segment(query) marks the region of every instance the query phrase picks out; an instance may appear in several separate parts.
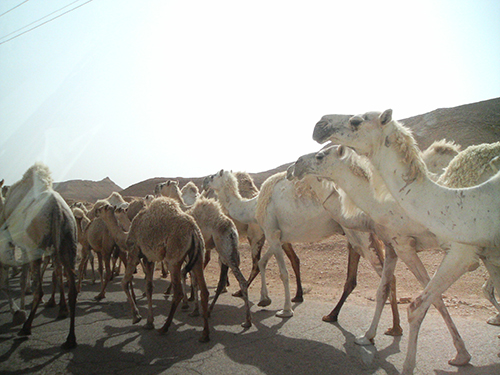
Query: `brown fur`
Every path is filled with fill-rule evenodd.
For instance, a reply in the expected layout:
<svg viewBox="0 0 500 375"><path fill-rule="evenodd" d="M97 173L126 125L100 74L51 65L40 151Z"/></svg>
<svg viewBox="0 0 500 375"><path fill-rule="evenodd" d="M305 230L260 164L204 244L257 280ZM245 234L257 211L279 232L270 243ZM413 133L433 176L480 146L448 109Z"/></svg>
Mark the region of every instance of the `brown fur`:
<svg viewBox="0 0 500 375"><path fill-rule="evenodd" d="M201 303L203 311L204 327L201 341L209 341L208 312L208 293L203 272L204 243L202 233L192 217L181 210L178 203L169 198L161 197L153 200L149 206L140 212L134 219L127 238L127 244L129 252L129 262L122 282L122 286L132 307L135 323L141 319L135 300L131 292L131 283L133 272L141 257L146 257L145 267L149 313L147 327L152 328L153 324L152 305L152 286L153 266L156 261L167 261L172 277L172 281L174 288L174 298L170 312L164 326L160 329L160 333L166 333L171 323L176 309L183 295L181 280L181 265L187 260L186 272L192 270L201 293Z"/></svg>

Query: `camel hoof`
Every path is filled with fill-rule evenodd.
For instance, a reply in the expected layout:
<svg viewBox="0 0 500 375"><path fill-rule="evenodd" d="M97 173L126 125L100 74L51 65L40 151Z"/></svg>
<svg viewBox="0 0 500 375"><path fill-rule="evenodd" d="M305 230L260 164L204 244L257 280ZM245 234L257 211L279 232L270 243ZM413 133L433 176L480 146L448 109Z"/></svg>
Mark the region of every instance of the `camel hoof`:
<svg viewBox="0 0 500 375"><path fill-rule="evenodd" d="M23 310L17 310L13 315L12 325L15 326L22 324L26 321L27 317L26 316L26 312Z"/></svg>
<svg viewBox="0 0 500 375"><path fill-rule="evenodd" d="M266 299L261 299L258 304L258 306L263 307L265 307L270 305L272 301L270 298L264 298Z"/></svg>
<svg viewBox="0 0 500 375"><path fill-rule="evenodd" d="M77 346L76 340L67 340L66 342L61 345L61 349L66 350L70 350L76 348Z"/></svg>
<svg viewBox="0 0 500 375"><path fill-rule="evenodd" d="M402 336L403 332L403 329L400 327L391 327L393 328L389 328L384 334L390 336Z"/></svg>
<svg viewBox="0 0 500 375"><path fill-rule="evenodd" d="M253 324L249 321L246 321L242 323L241 326L246 329L250 328L252 325Z"/></svg>
<svg viewBox="0 0 500 375"><path fill-rule="evenodd" d="M322 321L327 322L334 323L338 321L338 316L336 315L326 315L322 317Z"/></svg>
<svg viewBox="0 0 500 375"><path fill-rule="evenodd" d="M62 320L67 318L69 314L69 311L67 310L62 310L61 312L60 310L56 319L57 320Z"/></svg>
<svg viewBox="0 0 500 375"><path fill-rule="evenodd" d="M56 306L56 303L54 298L50 298L45 304L44 307L47 308L52 308Z"/></svg>
<svg viewBox="0 0 500 375"><path fill-rule="evenodd" d="M243 297L243 294L241 290L238 291L232 294L233 297L241 297L239 298Z"/></svg>
<svg viewBox="0 0 500 375"><path fill-rule="evenodd" d="M105 295L101 294L98 295L93 298L97 301L100 301L105 298Z"/></svg>
<svg viewBox="0 0 500 375"><path fill-rule="evenodd" d="M149 321L144 325L144 329L149 330L153 330L154 328L154 324L153 322L149 322Z"/></svg>
<svg viewBox="0 0 500 375"><path fill-rule="evenodd" d="M487 322L489 324L499 326L500 324L500 314L497 314L497 315L488 319Z"/></svg>
<svg viewBox="0 0 500 375"><path fill-rule="evenodd" d="M135 316L133 319L133 324L137 324L138 323L142 320L142 316L138 315L140 316Z"/></svg>
<svg viewBox="0 0 500 375"><path fill-rule="evenodd" d="M303 296L295 296L291 301L295 303L296 302L303 302L304 300Z"/></svg>
<svg viewBox="0 0 500 375"><path fill-rule="evenodd" d="M187 303L185 303L181 305L181 310L184 311L188 310L189 308L189 304Z"/></svg>
<svg viewBox="0 0 500 375"><path fill-rule="evenodd" d="M209 334L203 334L199 339L198 341L201 343L206 343L210 341L210 339L208 335Z"/></svg>
<svg viewBox="0 0 500 375"><path fill-rule="evenodd" d="M31 329L25 329L24 327L18 332L18 336L27 336L31 335Z"/></svg>
<svg viewBox="0 0 500 375"><path fill-rule="evenodd" d="M164 335L168 332L168 329L161 328L157 330L158 334L163 336Z"/></svg>
<svg viewBox="0 0 500 375"><path fill-rule="evenodd" d="M462 366L467 365L470 361L471 357L469 353L465 352L464 354L456 354L458 355L454 358L448 361L449 364L455 366Z"/></svg>
<svg viewBox="0 0 500 375"><path fill-rule="evenodd" d="M362 337L358 337L354 339L355 344L362 346L367 346L374 345L374 341L373 339L369 339L365 336L360 336Z"/></svg>
<svg viewBox="0 0 500 375"><path fill-rule="evenodd" d="M292 317L294 313L293 310L279 310L276 314L277 317L284 318L288 318Z"/></svg>
<svg viewBox="0 0 500 375"><path fill-rule="evenodd" d="M199 310L197 309L194 310L194 311L188 314L188 316L192 317L196 317L200 316Z"/></svg>

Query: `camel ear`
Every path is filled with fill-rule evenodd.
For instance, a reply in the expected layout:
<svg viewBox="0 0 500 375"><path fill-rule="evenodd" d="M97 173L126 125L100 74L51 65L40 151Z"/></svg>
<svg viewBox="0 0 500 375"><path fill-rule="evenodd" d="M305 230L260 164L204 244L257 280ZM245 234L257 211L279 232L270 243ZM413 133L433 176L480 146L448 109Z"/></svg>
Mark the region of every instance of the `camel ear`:
<svg viewBox="0 0 500 375"><path fill-rule="evenodd" d="M219 173L219 176L222 177L222 176L224 172L224 171L222 168Z"/></svg>
<svg viewBox="0 0 500 375"><path fill-rule="evenodd" d="M392 109L388 109L382 113L380 117L381 123L383 125L385 125L392 121Z"/></svg>

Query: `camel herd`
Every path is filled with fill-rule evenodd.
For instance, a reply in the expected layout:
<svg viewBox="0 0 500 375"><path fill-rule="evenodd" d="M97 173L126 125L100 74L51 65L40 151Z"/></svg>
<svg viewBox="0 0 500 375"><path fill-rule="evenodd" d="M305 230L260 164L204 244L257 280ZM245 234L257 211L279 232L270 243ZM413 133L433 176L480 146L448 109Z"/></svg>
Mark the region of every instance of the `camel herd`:
<svg viewBox="0 0 500 375"><path fill-rule="evenodd" d="M70 315L70 330L63 349L76 348L75 325L75 307L89 259L98 258L101 289L95 300L105 299L106 287L115 274L117 261L126 265L121 284L131 308L134 324L142 319L137 307L133 279L137 267L142 266L145 275L148 306L146 328L154 329L152 302L154 269L159 264L170 274L173 297L169 314L159 333L167 333L179 304L187 305L187 279L190 274L196 315L201 313L203 321L201 343L210 339L209 318L217 299L227 285L229 269L234 275L241 289L233 295L244 298L245 316L241 326L248 328L252 325L248 288L260 272L261 292L258 306L265 307L272 303L266 283L266 267L272 255L276 258L284 290L284 307L275 314L285 319L293 316L292 302L303 302L299 258L292 247L293 243L316 242L336 234L346 236L349 261L344 291L337 305L323 320L329 322L337 321L342 306L356 285L358 264L361 257L366 258L380 277L372 323L364 335L356 339L358 345L373 345L385 301L390 298L394 324L385 333L396 336L401 335L394 271L399 257L415 276L423 290L408 307L409 337L403 374L413 373L417 356L417 342L420 326L431 303L437 308L450 332L457 353L449 364L460 366L467 364L471 357L441 297L454 281L483 262L491 276L483 287L485 295L499 312L487 322L500 326L500 307L495 297L495 290L500 290L500 233L499 174L500 142L471 146L463 151L454 143L439 140L423 151L418 148L410 130L392 118L392 110L353 116L326 115L315 125L313 139L320 143L328 143L321 151L302 156L285 172L273 175L263 183L259 192L248 173L222 170L204 179L202 193L191 181L181 189L176 181L167 181L156 186L153 196L125 201L117 192L89 209L81 204L70 207L53 188L49 169L37 162L0 199L0 284L8 297L14 324L24 323L19 335L29 335L34 317L43 295L42 276L48 262L54 263L52 300L57 287L61 291L60 316ZM28 279L27 264L31 265L33 300L29 316L24 315L24 293L18 308L8 289L9 267L22 267L22 292ZM220 278L210 306L204 270L213 249L219 254ZM417 253L437 247L445 249L446 253L436 273L430 277ZM239 241L248 239L252 255L252 270L247 279L240 270ZM292 298L284 255L290 259L297 281L296 295ZM78 273L76 266L78 245L81 249ZM67 303L64 285L69 287Z"/></svg>

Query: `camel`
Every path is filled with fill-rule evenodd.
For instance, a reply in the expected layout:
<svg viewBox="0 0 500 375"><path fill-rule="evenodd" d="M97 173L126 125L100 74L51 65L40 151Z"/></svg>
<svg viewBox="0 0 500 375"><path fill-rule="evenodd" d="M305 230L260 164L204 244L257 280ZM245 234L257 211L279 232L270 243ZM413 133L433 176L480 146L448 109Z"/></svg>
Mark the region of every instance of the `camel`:
<svg viewBox="0 0 500 375"><path fill-rule="evenodd" d="M240 172L230 173L223 170L216 174L205 177L203 185L205 191L212 190L217 193L218 199L227 214L235 223L241 239L245 234L250 245L252 257L252 269L248 281L248 287L251 284L260 271L258 263L261 257L262 248L265 242L265 236L263 231L255 219L255 212L257 199L259 192L250 175L245 172ZM296 277L296 295L292 298L292 302L303 302L303 291L300 272L300 261L293 248L290 243L286 242L282 244L282 248L290 261ZM241 296L241 291L234 294L236 296ZM222 175L226 176L222 179L219 179Z"/></svg>
<svg viewBox="0 0 500 375"><path fill-rule="evenodd" d="M387 197L392 195L405 211L411 219L428 228L444 242L451 242L440 266L423 291L408 308L408 318L410 325L409 345L403 369L404 373L411 373L415 366L417 340L420 326L431 303L437 299L449 286L466 272L477 268L480 256L488 270L496 289L500 288L500 267L498 267L498 223L500 211L496 199L500 181L500 173L484 183L472 188L453 189L436 184L430 178L410 131L398 122L392 120L392 110L381 112L371 112L355 117L332 115L324 116L316 126L312 137L320 143L328 140L352 147L359 153L368 157L388 189ZM456 365L463 361L451 361ZM384 199L381 193L379 199Z"/></svg>
<svg viewBox="0 0 500 375"><path fill-rule="evenodd" d="M363 233L351 230L361 226L365 230L371 226L365 223L352 223L342 217L335 189L332 184L314 178L307 182L286 180L286 172L275 174L264 182L256 203L243 200L235 194L234 180L228 172L222 171L212 177L210 184L217 192L226 191L227 196L226 200L231 202L230 209L235 213L240 212L242 218L247 216L246 221L253 215L263 229L270 244L269 249L259 262L262 281L260 306L267 306L272 302L268 294L265 276L265 269L268 261L273 254L277 260L285 291L285 302L283 310L279 310L276 315L284 318L293 316L288 283L288 275L281 250L281 243L286 242L308 242L317 241L335 234L346 234L350 247L349 258L351 262L349 268L348 277L341 300L332 312L323 318L326 321L336 321L341 308L345 300L354 287L359 255L364 255L381 275L382 271L380 250L368 233ZM393 312L393 327L385 333L393 335L400 335L402 330L399 324L399 318L395 293L391 293ZM325 209L324 204L332 205L330 210ZM233 196L229 197L229 191L233 191ZM380 251L375 254L371 249ZM242 202L239 207L238 201Z"/></svg>
<svg viewBox="0 0 500 375"><path fill-rule="evenodd" d="M300 157L295 164L295 174L299 178L309 174L333 180L342 190L343 209L346 215L355 215L360 208L376 221L375 232L384 242L390 254L394 252L398 257L388 256L384 265L384 274L377 290L377 305L372 323L364 336L356 339L356 343L363 345L369 345L373 344L378 324L387 295L388 280L393 276L397 258L401 258L424 288L431 279L416 252L436 247L440 245L438 238L421 225L410 220L405 212L395 200L376 201L371 185L378 177L367 160L359 156L353 151L342 146L331 146L319 152ZM463 364L470 360L470 356L440 296L435 302L436 307L442 316L450 332L458 354L450 363L455 364Z"/></svg>
<svg viewBox="0 0 500 375"><path fill-rule="evenodd" d="M160 197L153 200L149 206L137 214L127 235L126 244L129 256L125 274L122 280L122 287L126 294L132 309L134 325L142 319L138 310L132 286L133 271L143 257L147 283L147 294L149 310L146 327L150 329L154 327L154 319L152 309L153 272L155 262L166 262L171 275L174 288L174 296L168 318L162 327L157 331L161 334L167 333L177 307L181 300L183 295L181 280L181 267L186 259L187 264L182 274L192 271L200 292L204 326L200 342L209 342L208 307L208 292L203 271L204 243L202 233L193 218L181 210L179 204L170 198ZM113 231L118 230L122 231L119 226L115 224Z"/></svg>
<svg viewBox="0 0 500 375"><path fill-rule="evenodd" d="M429 175L432 179L436 181L443 173L445 169L456 155L460 152L461 146L454 143L454 142L443 139L434 142L425 150L421 154L423 160L428 169Z"/></svg>
<svg viewBox="0 0 500 375"><path fill-rule="evenodd" d="M181 190L181 195L185 204L190 206L194 204L200 195L200 193L198 187L191 181L190 181L184 185Z"/></svg>
<svg viewBox="0 0 500 375"><path fill-rule="evenodd" d="M9 253L0 252L0 289L6 296L8 300L10 309L12 316L12 322L13 326L20 325L26 321L25 302L26 287L27 287L28 270L29 264L21 265L22 269L20 278L21 284L21 290L20 307L17 305L12 297L9 285L9 270L12 265L13 267L16 259L14 252L15 250L12 246ZM0 180L0 217L1 217L3 209L5 197L8 189L4 189L4 180Z"/></svg>
<svg viewBox="0 0 500 375"><path fill-rule="evenodd" d="M214 247L219 255L219 259L221 263L221 269L220 278L214 298L209 308L209 315L227 282L228 269L231 269L240 286L245 305L246 313L246 321L241 325L245 328L251 327L251 321L250 306L248 298L248 284L239 267L240 261L238 249L239 238L237 228L231 219L223 213L220 204L214 200L201 197L188 209L184 211L193 217L198 225L203 235L207 250ZM186 207L176 181L168 181L166 185L161 189L161 194L165 194L179 203L181 208Z"/></svg>
<svg viewBox="0 0 500 375"><path fill-rule="evenodd" d="M487 247L497 247L500 243L500 197L497 193L500 186L500 177L499 173L483 184L468 188L453 189L436 184L429 178L426 167L421 158L419 149L409 129L392 119L392 109L382 112L369 112L363 115L354 116L339 122L339 116L330 119L328 114L316 125L315 133L319 142L323 142L328 139L352 147L360 154L368 156L382 177L390 192L407 212L411 218L425 226L441 238L466 244Z"/></svg>
<svg viewBox="0 0 500 375"><path fill-rule="evenodd" d="M77 246L77 237L76 222L70 208L59 194L52 189L52 179L48 167L41 163L36 163L27 170L20 181L16 182L9 190L5 199L0 219L0 253L8 252L14 246L18 246L26 252L31 264L31 268L35 283L31 311L19 334L24 335L30 335L33 320L43 295L41 269L42 257L46 254L52 254L55 267L63 269L69 285L68 295L69 299L70 323L69 332L65 342L62 346L63 349L71 349L77 346L75 331L75 316L77 293L75 281L75 262ZM62 300L66 301L63 295Z"/></svg>
<svg viewBox="0 0 500 375"><path fill-rule="evenodd" d="M451 188L463 188L478 185L486 181L497 173L500 168L500 141L490 144L471 145L455 157L449 164L442 175L438 179L437 183ZM493 281L490 277L483 286L483 291L485 296L494 306L498 311L497 315L488 319L487 323L494 325L500 325L500 306L495 298Z"/></svg>

